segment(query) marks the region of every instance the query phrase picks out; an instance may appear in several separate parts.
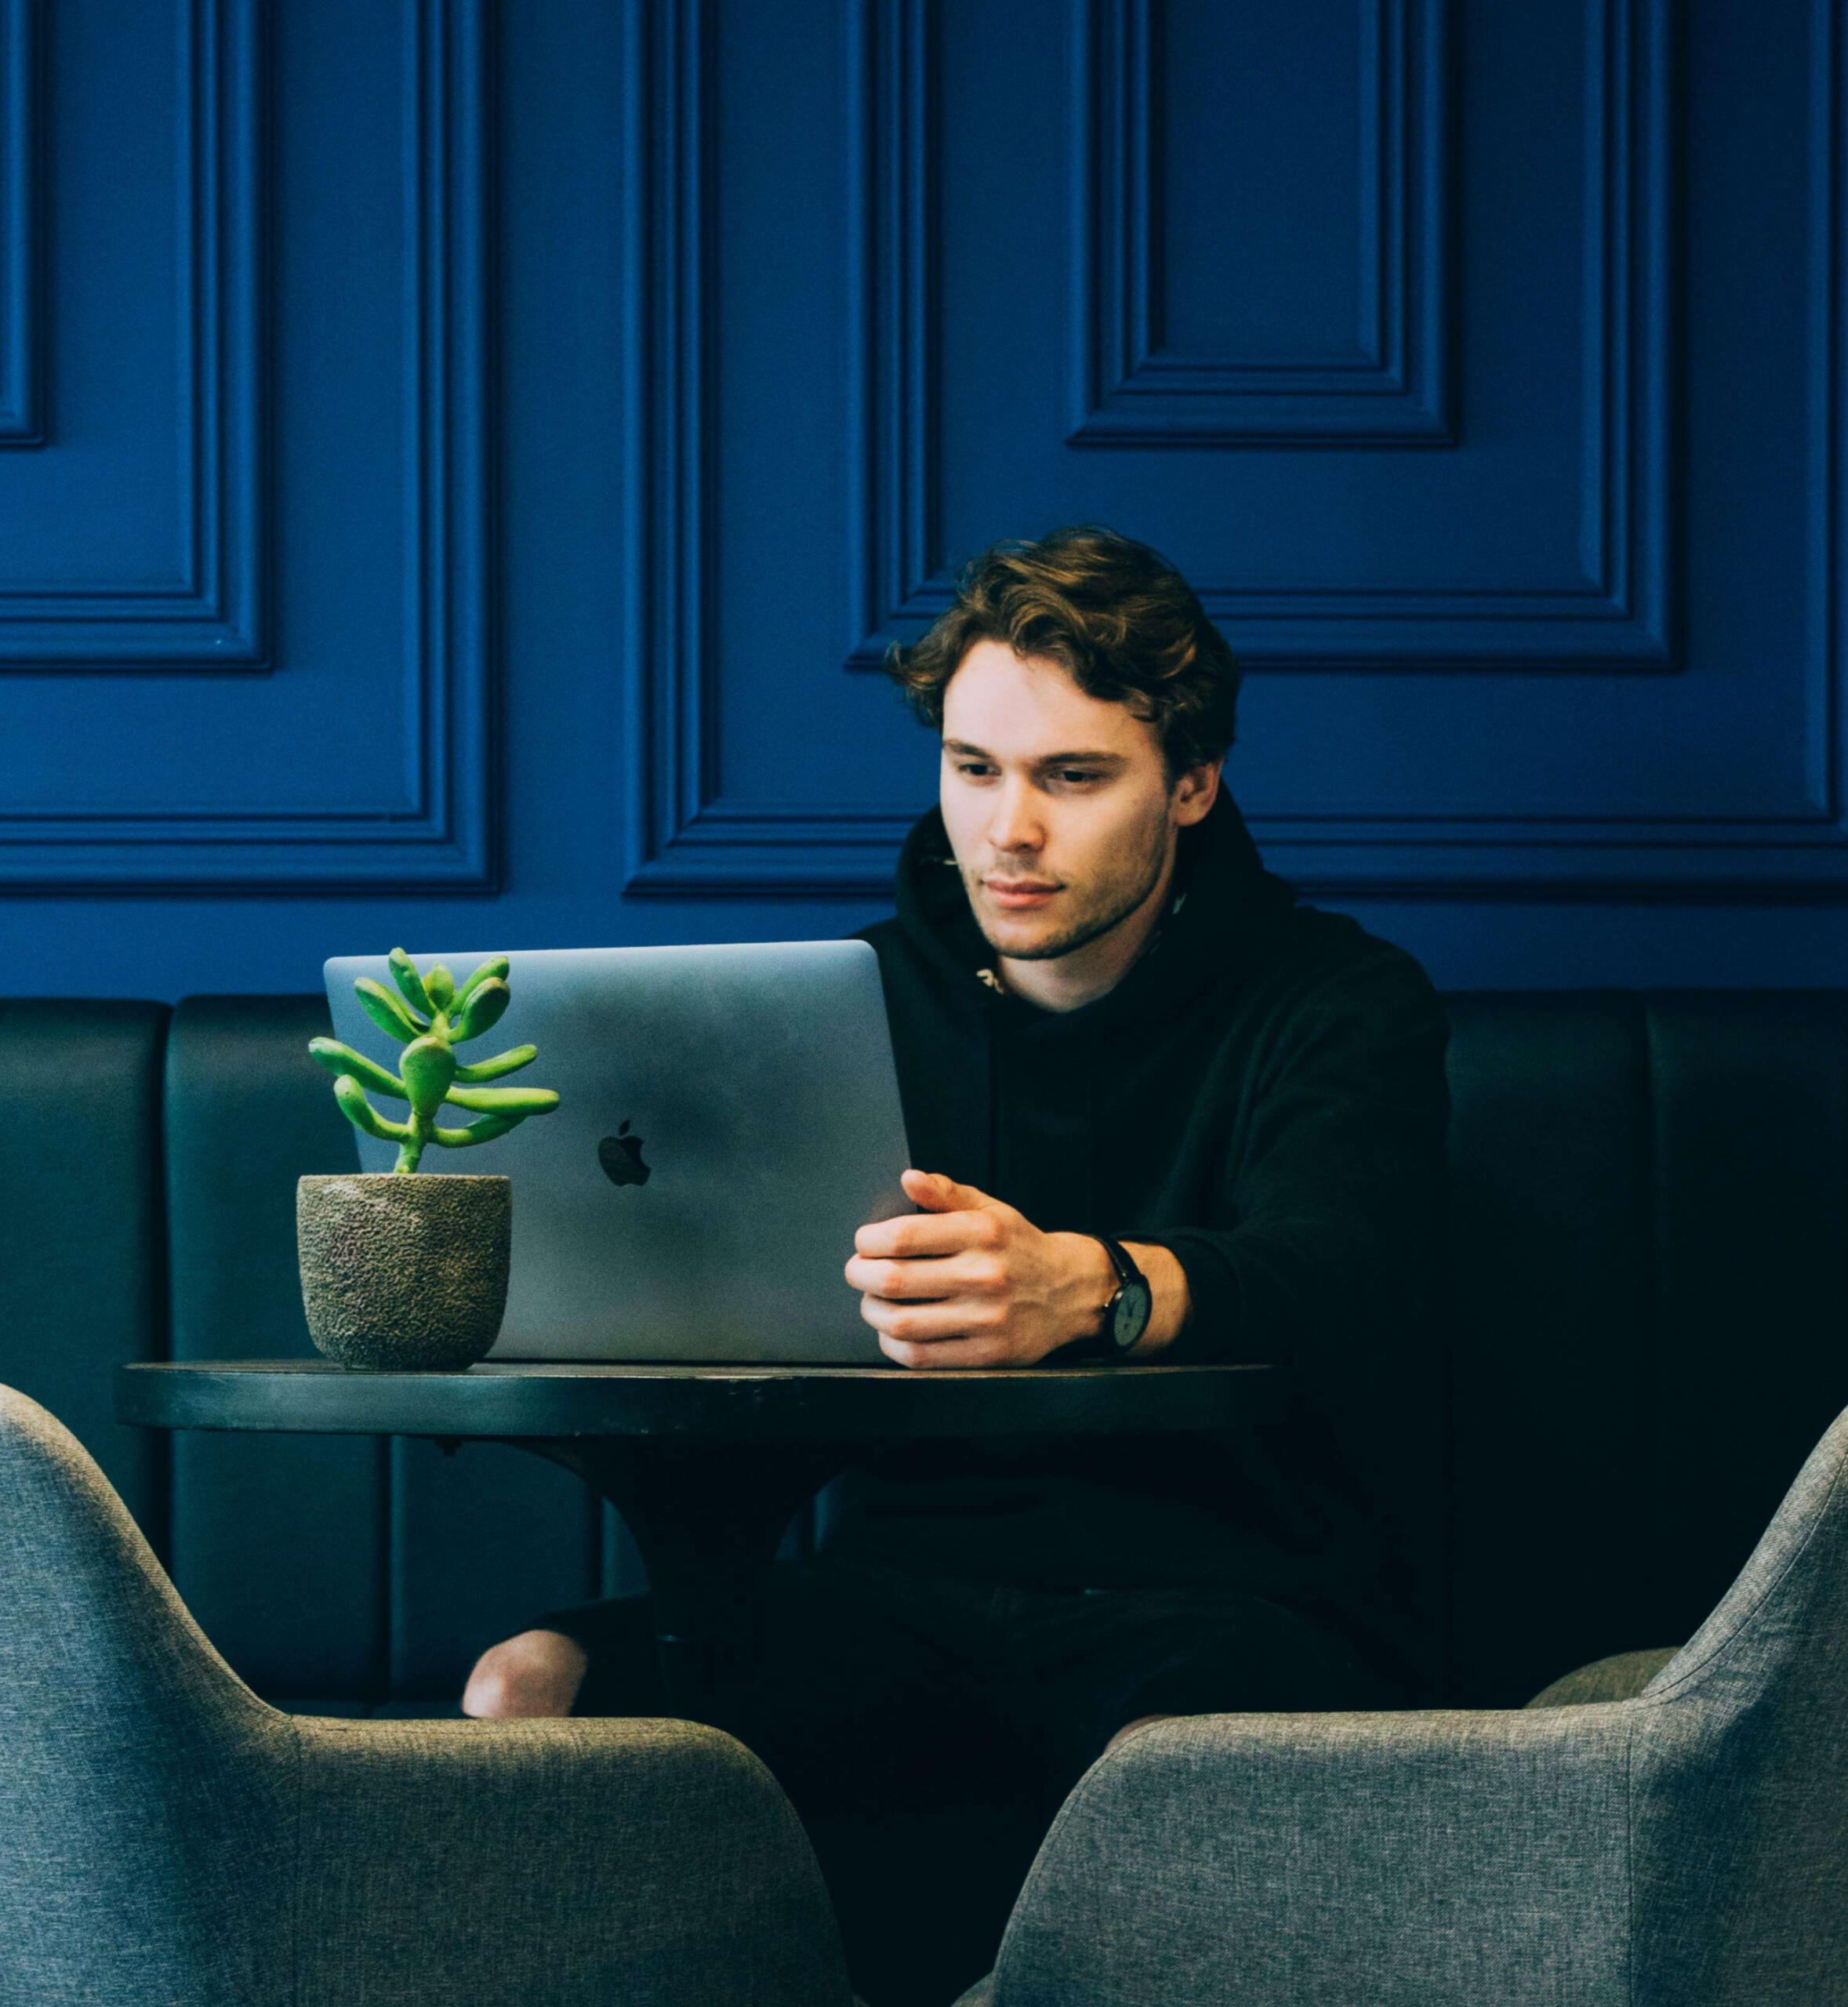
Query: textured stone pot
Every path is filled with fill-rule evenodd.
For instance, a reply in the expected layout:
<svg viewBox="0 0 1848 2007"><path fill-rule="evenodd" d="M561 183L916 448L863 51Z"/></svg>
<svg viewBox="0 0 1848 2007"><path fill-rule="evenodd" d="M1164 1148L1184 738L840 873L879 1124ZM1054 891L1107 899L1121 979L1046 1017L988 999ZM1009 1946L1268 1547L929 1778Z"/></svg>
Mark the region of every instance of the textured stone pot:
<svg viewBox="0 0 1848 2007"><path fill-rule="evenodd" d="M303 1301L310 1334L321 1352L347 1366L403 1370L459 1369L483 1358L495 1342L505 1310L510 1247L511 1187L506 1175L358 1174L302 1176L297 1191L298 1253Z"/></svg>

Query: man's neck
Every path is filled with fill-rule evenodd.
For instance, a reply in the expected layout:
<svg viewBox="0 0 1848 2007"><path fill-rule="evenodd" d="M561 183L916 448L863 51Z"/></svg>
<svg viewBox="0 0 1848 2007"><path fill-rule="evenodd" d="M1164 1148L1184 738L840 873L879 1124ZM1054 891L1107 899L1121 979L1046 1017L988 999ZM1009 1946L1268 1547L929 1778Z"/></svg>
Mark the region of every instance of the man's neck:
<svg viewBox="0 0 1848 2007"><path fill-rule="evenodd" d="M1159 925L1171 892L1175 862L1175 846L1171 838L1168 856L1157 883L1146 898L1109 931L1069 954L1046 960L1019 960L998 956L995 967L1005 989L1042 1009L1060 1013L1072 1011L1106 994L1124 977L1148 947Z"/></svg>

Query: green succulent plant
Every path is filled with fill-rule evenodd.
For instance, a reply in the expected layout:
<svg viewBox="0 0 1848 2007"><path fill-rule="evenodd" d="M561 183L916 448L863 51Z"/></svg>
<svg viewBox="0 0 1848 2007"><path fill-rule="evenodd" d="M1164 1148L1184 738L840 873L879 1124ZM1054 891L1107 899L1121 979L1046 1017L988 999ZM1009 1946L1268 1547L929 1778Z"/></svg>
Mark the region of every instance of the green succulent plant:
<svg viewBox="0 0 1848 2007"><path fill-rule="evenodd" d="M375 1138L400 1144L394 1173L416 1173L428 1143L458 1149L485 1143L507 1133L529 1116L551 1112L560 1102L557 1091L530 1087L490 1087L476 1084L501 1078L525 1066L537 1056L536 1047L527 1043L469 1065L459 1062L454 1047L492 1029L510 1004L509 960L503 955L484 962L459 987L442 963L422 974L404 949L394 948L387 959L399 996L369 977L358 978L354 986L360 1004L375 1023L405 1047L396 1075L335 1038L316 1037L308 1043L313 1058L336 1077L333 1091L342 1111L357 1128ZM409 1120L396 1122L378 1113L367 1098L368 1090L410 1103ZM459 1129L437 1127L436 1115L445 1105L476 1112L477 1119Z"/></svg>

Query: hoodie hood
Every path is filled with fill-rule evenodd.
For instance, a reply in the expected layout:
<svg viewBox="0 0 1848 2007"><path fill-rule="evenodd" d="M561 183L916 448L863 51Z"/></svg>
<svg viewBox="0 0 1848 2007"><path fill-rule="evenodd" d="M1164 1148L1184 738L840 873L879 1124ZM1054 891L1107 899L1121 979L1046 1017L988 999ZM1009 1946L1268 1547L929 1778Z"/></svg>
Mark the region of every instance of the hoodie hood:
<svg viewBox="0 0 1848 2007"><path fill-rule="evenodd" d="M902 846L897 870L896 909L899 924L949 1009L1025 1035L1055 1038L1090 1036L1176 1010L1204 989L1263 960L1299 895L1292 886L1265 869L1238 808L1222 782L1208 815L1178 833L1175 876L1167 909L1148 946L1112 990L1070 1012L1051 1012L994 986L998 956L975 920L938 807L918 818Z"/></svg>

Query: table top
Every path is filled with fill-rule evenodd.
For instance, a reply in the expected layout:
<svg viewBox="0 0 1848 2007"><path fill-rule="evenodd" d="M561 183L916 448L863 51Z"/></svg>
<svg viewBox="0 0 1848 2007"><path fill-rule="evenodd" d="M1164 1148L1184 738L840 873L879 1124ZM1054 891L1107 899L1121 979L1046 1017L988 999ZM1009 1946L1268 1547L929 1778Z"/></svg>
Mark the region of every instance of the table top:
<svg viewBox="0 0 1848 2007"><path fill-rule="evenodd" d="M288 1359L133 1363L118 1369L117 1419L160 1428L471 1437L666 1437L745 1441L891 1442L1023 1435L1143 1434L1234 1428L1274 1413L1280 1375L1269 1364L1090 1366L958 1371L855 1366L487 1362L456 1372L354 1370L324 1359Z"/></svg>

